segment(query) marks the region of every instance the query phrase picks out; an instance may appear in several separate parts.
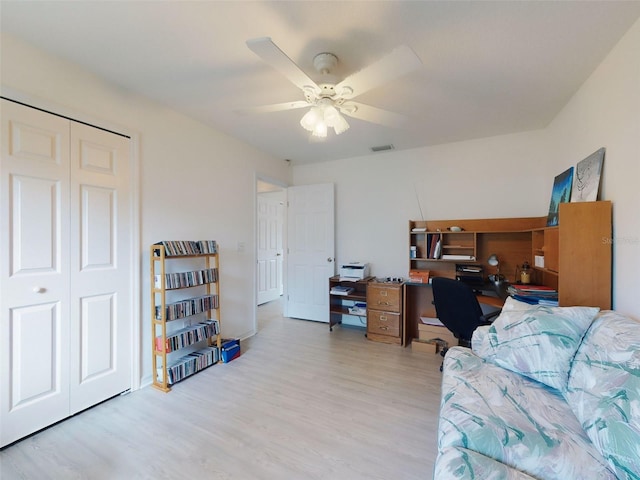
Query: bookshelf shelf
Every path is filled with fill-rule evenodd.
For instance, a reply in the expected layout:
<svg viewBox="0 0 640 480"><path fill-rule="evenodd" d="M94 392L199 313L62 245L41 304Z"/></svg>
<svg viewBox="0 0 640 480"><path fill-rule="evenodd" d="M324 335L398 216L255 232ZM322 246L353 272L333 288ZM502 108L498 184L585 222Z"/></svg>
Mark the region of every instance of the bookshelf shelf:
<svg viewBox="0 0 640 480"><path fill-rule="evenodd" d="M165 241L150 246L150 273L153 387L168 393L174 384L218 362L221 357L220 313L219 296L219 259L216 241L187 242L183 241ZM179 271L166 272L170 269ZM186 266L194 268L186 270Z"/></svg>
<svg viewBox="0 0 640 480"><path fill-rule="evenodd" d="M367 285L374 277L370 276L354 282L350 281L342 281L339 276L334 276L329 279L329 292L337 287L347 287L353 289L350 293L344 295L329 293L330 332L334 325L342 323L342 315L353 315L348 311L354 302L365 302L367 298Z"/></svg>

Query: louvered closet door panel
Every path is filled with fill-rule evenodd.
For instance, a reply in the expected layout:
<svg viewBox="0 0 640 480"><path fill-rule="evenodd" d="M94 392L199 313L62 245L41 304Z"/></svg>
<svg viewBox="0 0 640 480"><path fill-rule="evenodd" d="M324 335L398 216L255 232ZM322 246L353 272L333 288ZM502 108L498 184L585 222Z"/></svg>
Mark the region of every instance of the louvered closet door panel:
<svg viewBox="0 0 640 480"><path fill-rule="evenodd" d="M127 138L73 122L71 129L71 190L78 201L71 205L71 249L75 253L71 260L72 307L71 378L71 413L75 413L130 388L131 342L131 319L128 314L130 306L131 286L130 270L131 256L128 233L130 229L130 207L129 188L130 170Z"/></svg>
<svg viewBox="0 0 640 480"><path fill-rule="evenodd" d="M1 121L2 139L0 167L0 360L0 444L5 445L61 419L68 415L69 407L69 221L69 121L2 100Z"/></svg>

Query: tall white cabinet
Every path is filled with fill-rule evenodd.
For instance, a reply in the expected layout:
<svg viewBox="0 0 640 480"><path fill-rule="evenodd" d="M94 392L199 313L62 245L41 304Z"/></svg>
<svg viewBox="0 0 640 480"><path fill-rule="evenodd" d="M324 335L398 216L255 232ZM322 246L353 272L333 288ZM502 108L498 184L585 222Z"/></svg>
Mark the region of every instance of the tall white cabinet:
<svg viewBox="0 0 640 480"><path fill-rule="evenodd" d="M0 228L0 444L1 447L131 388L131 320L130 316L132 256L130 241L131 219L129 139L125 137L2 99L1 103Z"/></svg>

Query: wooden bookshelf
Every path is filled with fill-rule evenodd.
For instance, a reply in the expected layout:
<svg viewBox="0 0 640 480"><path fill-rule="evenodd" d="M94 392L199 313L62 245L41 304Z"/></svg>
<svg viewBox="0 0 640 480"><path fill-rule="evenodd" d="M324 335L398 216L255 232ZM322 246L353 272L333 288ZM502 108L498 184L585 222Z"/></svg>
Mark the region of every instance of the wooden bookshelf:
<svg viewBox="0 0 640 480"><path fill-rule="evenodd" d="M219 264L218 247L215 241L197 242L175 241L166 241L150 246L150 267L152 358L153 387L168 393L172 385L218 362L221 358ZM169 264L175 264L179 269L183 265L191 267L197 265L202 268L167 272Z"/></svg>

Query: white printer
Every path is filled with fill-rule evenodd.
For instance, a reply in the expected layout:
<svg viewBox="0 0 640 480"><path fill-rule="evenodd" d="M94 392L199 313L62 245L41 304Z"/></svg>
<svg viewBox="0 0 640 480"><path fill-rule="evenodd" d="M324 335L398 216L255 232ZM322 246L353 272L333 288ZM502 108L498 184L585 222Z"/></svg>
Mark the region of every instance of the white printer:
<svg viewBox="0 0 640 480"><path fill-rule="evenodd" d="M344 264L340 266L340 272L339 277L347 279L363 279L369 275L369 266L367 263L355 262Z"/></svg>

